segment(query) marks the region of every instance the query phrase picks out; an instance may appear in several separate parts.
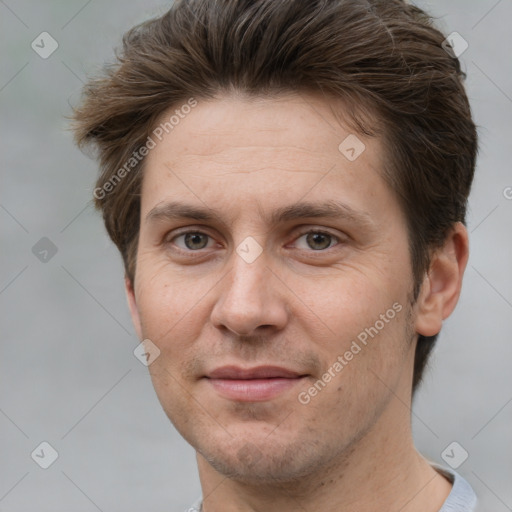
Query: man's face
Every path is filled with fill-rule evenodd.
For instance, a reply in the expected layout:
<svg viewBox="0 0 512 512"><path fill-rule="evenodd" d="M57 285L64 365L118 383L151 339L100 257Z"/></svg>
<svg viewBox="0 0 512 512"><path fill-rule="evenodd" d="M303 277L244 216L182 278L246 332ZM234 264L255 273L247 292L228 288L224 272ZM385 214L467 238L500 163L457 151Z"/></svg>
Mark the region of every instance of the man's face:
<svg viewBox="0 0 512 512"><path fill-rule="evenodd" d="M414 348L410 296L412 281L405 219L393 194L381 177L382 147L379 140L359 137L365 148L355 142L323 99L310 95L251 100L228 96L198 103L150 152L145 163L141 202L141 221L132 312L138 334L158 346L161 354L149 367L154 387L165 412L183 437L219 472L242 479L285 480L307 475L350 452L356 442L377 426L384 432L401 422L387 414L395 394L406 400L410 392ZM211 219L175 216L177 202L210 213ZM338 214L316 216L310 207L320 209L327 204L338 206ZM175 107L161 118L167 121Z"/></svg>

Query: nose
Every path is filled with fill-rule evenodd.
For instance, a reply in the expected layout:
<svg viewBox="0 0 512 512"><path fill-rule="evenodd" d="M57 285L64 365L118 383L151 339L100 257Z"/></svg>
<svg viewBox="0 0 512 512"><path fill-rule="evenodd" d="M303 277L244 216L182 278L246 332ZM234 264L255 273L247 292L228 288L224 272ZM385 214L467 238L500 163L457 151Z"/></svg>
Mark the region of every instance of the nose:
<svg viewBox="0 0 512 512"><path fill-rule="evenodd" d="M255 261L249 262L245 261L238 253L234 251L231 258L229 271L219 285L219 295L211 314L212 325L220 329L225 329L239 336L260 335L262 330L280 330L285 326L288 318L288 312L285 299L286 295L284 285L267 265L268 261L264 251Z"/></svg>

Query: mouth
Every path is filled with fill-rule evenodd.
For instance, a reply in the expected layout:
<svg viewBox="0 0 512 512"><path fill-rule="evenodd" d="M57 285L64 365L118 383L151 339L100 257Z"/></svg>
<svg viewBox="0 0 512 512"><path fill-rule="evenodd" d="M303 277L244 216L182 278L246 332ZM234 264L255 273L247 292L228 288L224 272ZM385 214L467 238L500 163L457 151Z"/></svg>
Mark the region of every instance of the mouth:
<svg viewBox="0 0 512 512"><path fill-rule="evenodd" d="M262 366L246 369L234 366L225 366L214 370L204 377L208 383L220 396L231 400L243 402L260 402L270 400L298 385L308 376L289 369L273 366Z"/></svg>

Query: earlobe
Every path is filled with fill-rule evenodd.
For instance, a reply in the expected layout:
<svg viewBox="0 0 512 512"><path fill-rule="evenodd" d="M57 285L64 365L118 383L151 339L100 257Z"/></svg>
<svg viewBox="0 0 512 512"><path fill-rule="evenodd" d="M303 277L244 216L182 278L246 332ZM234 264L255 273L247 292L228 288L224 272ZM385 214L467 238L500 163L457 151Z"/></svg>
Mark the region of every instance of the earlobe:
<svg viewBox="0 0 512 512"><path fill-rule="evenodd" d="M125 276L125 289L127 300L128 305L133 324L138 337L141 341L143 339L140 318L135 296L134 288L133 284L131 280L128 276Z"/></svg>
<svg viewBox="0 0 512 512"><path fill-rule="evenodd" d="M464 225L458 221L454 226L446 238L444 245L433 253L429 270L424 279L417 303L417 311L415 327L418 334L425 336L435 336L441 329L443 320L447 318L453 311L458 301L461 291L463 275L466 267L469 255L469 245L467 231Z"/></svg>

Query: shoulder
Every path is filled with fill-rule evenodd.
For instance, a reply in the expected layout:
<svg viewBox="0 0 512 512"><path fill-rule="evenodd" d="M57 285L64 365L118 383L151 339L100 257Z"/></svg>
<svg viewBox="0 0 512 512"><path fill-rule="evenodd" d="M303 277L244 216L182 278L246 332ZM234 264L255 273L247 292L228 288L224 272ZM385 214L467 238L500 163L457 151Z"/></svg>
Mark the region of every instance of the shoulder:
<svg viewBox="0 0 512 512"><path fill-rule="evenodd" d="M475 492L467 481L459 474L455 471L436 464L431 464L433 468L451 481L452 485L452 489L445 502L439 512L477 512L477 498Z"/></svg>
<svg viewBox="0 0 512 512"><path fill-rule="evenodd" d="M202 512L202 497L201 497L186 510L185 512Z"/></svg>

